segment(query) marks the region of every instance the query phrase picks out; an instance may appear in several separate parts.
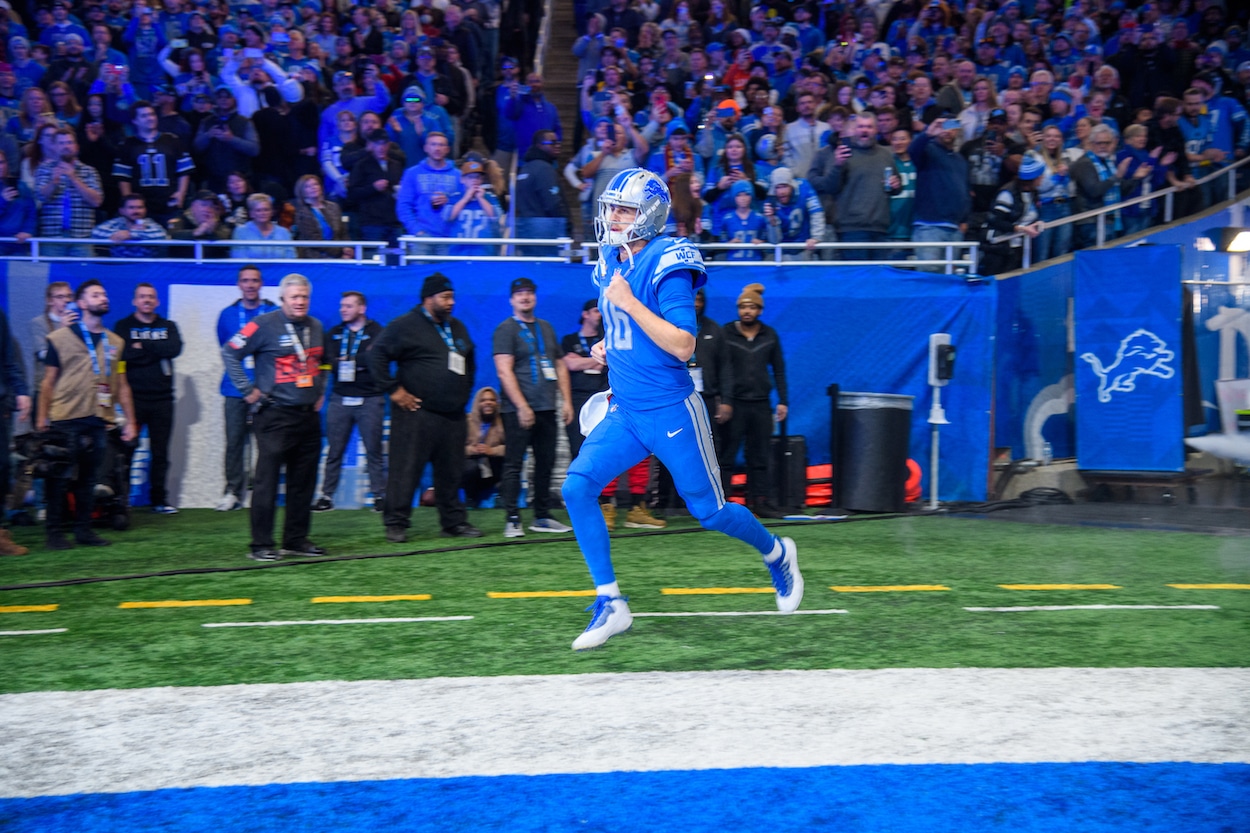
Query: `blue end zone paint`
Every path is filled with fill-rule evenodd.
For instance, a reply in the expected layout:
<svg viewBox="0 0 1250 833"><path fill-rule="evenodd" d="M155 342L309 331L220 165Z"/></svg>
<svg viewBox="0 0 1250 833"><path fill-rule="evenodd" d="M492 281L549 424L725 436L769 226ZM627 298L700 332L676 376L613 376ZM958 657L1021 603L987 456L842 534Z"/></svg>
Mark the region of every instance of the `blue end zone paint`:
<svg viewBox="0 0 1250 833"><path fill-rule="evenodd" d="M1010 831L1017 833L1156 831L1195 833L1237 833L1250 830L1250 764L1184 764L1081 763L1036 764L866 766L456 778L165 790L146 792L0 800L0 830L48 833L105 833L168 830L214 833L333 830L342 833L480 830L521 831L747 831L836 830L840 833Z"/></svg>

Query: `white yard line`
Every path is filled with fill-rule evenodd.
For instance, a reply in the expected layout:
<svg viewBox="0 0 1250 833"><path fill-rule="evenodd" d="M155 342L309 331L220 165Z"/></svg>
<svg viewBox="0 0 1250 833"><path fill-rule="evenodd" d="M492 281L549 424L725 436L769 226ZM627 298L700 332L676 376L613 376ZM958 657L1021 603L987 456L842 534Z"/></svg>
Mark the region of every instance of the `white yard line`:
<svg viewBox="0 0 1250 833"><path fill-rule="evenodd" d="M602 674L310 683L15 694L0 696L0 733L7 753L0 757L0 796L26 796L204 786L515 774L872 764L1120 761L1250 762L1250 668L1055 668L1051 669L920 669Z"/></svg>
<svg viewBox="0 0 1250 833"><path fill-rule="evenodd" d="M0 636L13 636L36 635L62 633L67 632L68 628L54 628L52 629L26 630L0 631Z"/></svg>
<svg viewBox="0 0 1250 833"><path fill-rule="evenodd" d="M1210 605L1115 605L1090 604L1086 605L1056 605L1034 606L988 607L965 607L964 610L971 612L1026 612L1049 611L1092 610L1220 610L1220 606Z"/></svg>

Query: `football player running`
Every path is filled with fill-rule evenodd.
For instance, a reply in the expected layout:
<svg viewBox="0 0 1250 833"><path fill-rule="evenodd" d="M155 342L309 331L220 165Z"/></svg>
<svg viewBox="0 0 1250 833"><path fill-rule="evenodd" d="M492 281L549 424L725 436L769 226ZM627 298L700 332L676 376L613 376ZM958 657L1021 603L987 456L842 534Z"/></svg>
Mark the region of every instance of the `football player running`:
<svg viewBox="0 0 1250 833"><path fill-rule="evenodd" d="M760 551L771 575L779 611L787 614L799 608L804 588L794 541L773 535L743 506L725 501L707 411L687 369L697 332L694 291L706 282L706 271L699 252L690 241L663 234L672 199L661 177L637 167L617 173L599 198L595 226L600 255L593 276L606 337L592 348L592 356L609 367L612 382L605 412L570 465L562 491L576 537L598 592L588 627L571 645L576 650L595 648L632 626L632 615L618 585L611 560L609 535L597 498L607 482L653 452L668 469L691 514L704 526L739 539ZM583 414L594 409L593 399Z"/></svg>

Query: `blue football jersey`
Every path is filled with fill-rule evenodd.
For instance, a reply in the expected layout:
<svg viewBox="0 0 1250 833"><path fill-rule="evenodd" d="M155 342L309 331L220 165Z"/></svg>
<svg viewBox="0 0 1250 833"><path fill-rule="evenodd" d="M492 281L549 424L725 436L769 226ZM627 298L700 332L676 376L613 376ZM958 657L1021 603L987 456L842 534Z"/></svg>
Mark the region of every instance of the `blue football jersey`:
<svg viewBox="0 0 1250 833"><path fill-rule="evenodd" d="M603 293L617 272L628 280L633 293L651 312L692 335L698 333L694 307L694 290L706 282L706 271L699 251L689 240L661 235L651 240L633 259L632 268L628 257L622 260L620 247L602 248L592 278L599 291L599 307L603 317L604 336L613 395L623 406L632 410L651 410L679 403L693 392L694 386L685 363L661 348L624 312L607 301Z"/></svg>
<svg viewBox="0 0 1250 833"><path fill-rule="evenodd" d="M774 206L780 222L781 242L788 243L805 242L812 237L812 216L817 212L824 212L819 197L806 180L798 180L796 190L789 203L785 204L774 198Z"/></svg>
<svg viewBox="0 0 1250 833"><path fill-rule="evenodd" d="M735 212L723 214L719 222L720 237L723 242L742 244L739 248L729 250L726 255L726 260L737 261L753 261L761 259L761 250L756 247L755 241L767 241L767 225L763 216L753 211L744 219Z"/></svg>

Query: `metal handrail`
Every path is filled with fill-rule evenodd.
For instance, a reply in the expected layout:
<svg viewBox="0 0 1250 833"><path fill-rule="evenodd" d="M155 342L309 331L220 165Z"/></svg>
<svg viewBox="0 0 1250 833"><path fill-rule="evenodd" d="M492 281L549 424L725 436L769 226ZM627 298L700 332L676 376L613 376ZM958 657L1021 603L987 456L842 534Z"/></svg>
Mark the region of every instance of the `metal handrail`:
<svg viewBox="0 0 1250 833"><path fill-rule="evenodd" d="M0 255L0 261L20 260L35 262L96 260L105 258L43 254L40 247L46 245L100 248L125 247L190 249L194 253L186 257L142 257L144 261L173 263L245 260L232 258L206 258L205 251L211 249L231 249L237 247L335 249L353 249L353 258L266 258L268 262L303 263L342 263L346 261L362 264L373 263L374 255L364 256L365 249L383 249L389 244L380 241L334 240L329 241L223 240L130 239L123 241L93 238L30 237L23 240L13 237L0 237L0 243L15 243L30 246L30 254ZM118 263L134 258L118 257Z"/></svg>
<svg viewBox="0 0 1250 833"><path fill-rule="evenodd" d="M1174 186L1151 192L1108 206L1103 206L1056 220L1044 222L1044 231L1094 218L1097 222L1096 245L1100 247L1106 244L1106 216L1112 212L1136 205L1160 199L1165 200L1163 224L1173 222L1174 194L1190 190L1222 177L1228 177L1228 200L1237 200L1236 171L1250 162L1250 156L1217 169L1186 187ZM1029 268L1032 264L1032 243L1034 238L1025 237L1022 268ZM1002 242L1013 239L1018 235L1003 238Z"/></svg>
<svg viewBox="0 0 1250 833"><path fill-rule="evenodd" d="M242 245L261 248L354 248L355 258L265 258L263 262L273 264L313 264L404 265L423 262L474 261L570 263L577 259L593 262L597 259L598 243L588 241L580 249L572 238L522 238L502 237L482 238L405 236L398 237L399 250L382 241L224 241L146 240L111 241L88 238L35 237L21 241L12 237L0 238L0 243L21 243L31 246L31 254L0 255L0 261L61 262L91 261L125 263L135 258L106 258L94 256L48 255L40 251L40 245L48 245L107 248L120 246L194 249L189 257L143 257L144 262L167 263L216 263L247 262L255 258L207 257L206 250L232 248ZM719 266L756 266L770 263L791 266L872 266L891 265L902 268L942 267L947 275L960 271L975 275L981 243L974 241L943 243L903 241L873 243L821 242L811 248L817 251L835 251L853 249L913 251L920 248L940 248L946 257L939 259L886 261L882 260L784 260L785 253L810 251L804 243L759 244L757 248L769 257L758 261L714 261ZM411 249L421 245L480 246L510 250L515 246L556 249L559 253L547 256L487 255L438 255L416 254ZM743 245L732 243L708 243L697 246L703 252L740 250Z"/></svg>
<svg viewBox="0 0 1250 833"><path fill-rule="evenodd" d="M771 255L770 259L747 261L714 260L716 266L757 266L766 263L805 267L820 266L894 266L900 268L914 268L924 266L942 266L946 274L954 274L960 269L975 275L979 256L980 241L965 241L945 243L904 241L874 242L818 242L810 250L805 243L756 244L749 247ZM945 258L939 259L886 261L882 260L785 260L783 254L787 252L856 250L860 249L883 250L915 250L921 248L937 248L945 250ZM736 251L744 248L741 243L701 243L696 246L701 252ZM589 252L600 248L597 242L589 241L583 244L588 263L597 261L597 255L590 257ZM967 250L967 257L955 258L955 250Z"/></svg>
<svg viewBox="0 0 1250 833"><path fill-rule="evenodd" d="M472 260L479 261L569 263L580 253L573 248L574 242L571 238L563 237L553 239L501 237L493 238L445 238L409 236L400 236L397 241L402 245L399 255L400 265L406 265L410 262L435 262ZM411 252L409 247L418 245L499 246L509 254L499 255L475 255L468 257L461 255L418 255ZM558 248L561 254L548 256L519 256L512 254L515 246Z"/></svg>

